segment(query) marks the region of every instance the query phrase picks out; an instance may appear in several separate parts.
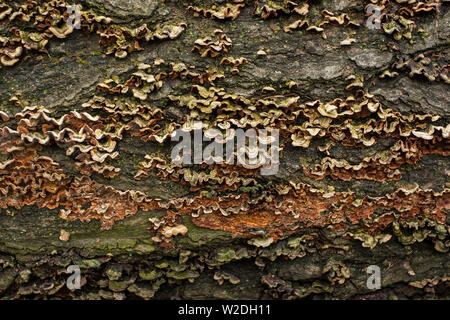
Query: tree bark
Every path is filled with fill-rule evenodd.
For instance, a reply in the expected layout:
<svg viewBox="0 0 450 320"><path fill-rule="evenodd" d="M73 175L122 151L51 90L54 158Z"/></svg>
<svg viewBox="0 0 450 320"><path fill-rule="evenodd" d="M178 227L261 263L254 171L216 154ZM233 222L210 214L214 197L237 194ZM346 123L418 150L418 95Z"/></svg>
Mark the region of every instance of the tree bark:
<svg viewBox="0 0 450 320"><path fill-rule="evenodd" d="M235 1L91 0L72 1L0 1L0 119L0 296L4 299L415 299L449 299L450 241L449 119L448 72L450 12L446 1L430 1L402 4L395 1ZM275 175L261 175L259 170L231 164L173 165L171 133L180 128L192 128L193 121L201 121L206 128L279 129L281 146L279 169ZM67 286L69 264L81 267L81 289L70 290ZM381 287L370 287L370 266L380 267ZM82 10L68 11L66 6L78 4ZM380 12L380 25L369 24ZM369 4L376 5L379 11L368 11Z"/></svg>

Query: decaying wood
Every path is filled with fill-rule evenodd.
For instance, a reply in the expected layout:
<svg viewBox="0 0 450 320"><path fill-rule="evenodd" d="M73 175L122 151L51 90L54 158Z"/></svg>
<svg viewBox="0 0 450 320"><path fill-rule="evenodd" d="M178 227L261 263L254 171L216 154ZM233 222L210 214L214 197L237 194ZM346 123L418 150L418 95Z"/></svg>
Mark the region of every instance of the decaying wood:
<svg viewBox="0 0 450 320"><path fill-rule="evenodd" d="M416 299L449 298L450 197L449 162L449 9L447 1L333 1L236 1L89 0L0 1L0 282L0 294L3 299L40 298L86 299L162 299L177 298L194 299L411 298ZM280 162L278 174L263 177L258 169L229 164L176 165L171 160L171 134L179 128L190 129L197 120L207 128L278 129L280 133ZM66 285L69 264L81 267L81 289L69 290ZM374 265L381 269L381 289L367 288L368 267ZM375 11L368 11L370 5L379 7L379 26L369 25ZM79 9L68 12L67 6L76 4ZM79 28L71 23L79 18Z"/></svg>

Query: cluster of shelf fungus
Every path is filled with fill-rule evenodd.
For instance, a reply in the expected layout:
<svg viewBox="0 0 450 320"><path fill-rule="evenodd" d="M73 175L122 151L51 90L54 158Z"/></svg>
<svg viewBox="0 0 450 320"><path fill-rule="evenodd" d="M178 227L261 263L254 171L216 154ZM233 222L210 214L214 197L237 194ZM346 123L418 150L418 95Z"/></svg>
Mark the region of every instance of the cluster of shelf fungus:
<svg viewBox="0 0 450 320"><path fill-rule="evenodd" d="M0 74L23 67L48 53L49 42L70 41L74 34L97 37L103 56L134 65L127 73L101 78L89 97L69 110L35 103L19 92L8 92L7 100L0 108L0 214L12 209L18 212L27 207L48 209L67 221L100 222L99 232L111 232L117 224L143 212L159 213L147 220L148 240L163 252L174 252L179 262L155 262L159 266L126 269L117 261L105 269L110 286L94 297L125 298L124 291L145 298L152 298L166 281L194 281L205 268L214 269L214 281L239 285L239 277L219 267L234 260L255 259L256 268L264 269L264 260L274 261L281 256L297 259L317 251L340 246L324 242L317 230L325 229L337 238L357 241L367 251L394 239L405 246L428 241L439 254L447 254L450 246L449 232L450 184L448 168L445 186L432 188L405 178L426 157L437 156L448 164L450 129L448 113L410 112L399 110L368 90L367 74L352 73L339 80L340 93L332 99L308 99L302 93L303 80L291 79L283 83L256 83L250 95L229 85L233 79L248 78L247 67L259 59L266 59L271 52L259 45L253 54L236 52L234 45L246 39L233 37L226 24L238 22L242 15L259 23L272 23L281 19L279 31L299 42L303 36L316 37L331 46L328 28L342 28L348 36L334 46L339 48L360 45L356 39L365 30L366 8L370 4L380 7L381 35L394 44L392 63L380 70L369 71L377 81L391 81L404 76L411 80L448 86L448 46L403 54L395 43L407 46L424 34L420 19L449 12L446 1L368 1L337 12L323 6L320 1L207 1L185 5L161 2L179 9L172 20L131 26L93 8L81 7L80 29L67 25L69 2L62 0L0 2ZM171 137L178 128L193 133L196 122L201 122L204 130L277 129L280 136L280 173L270 177L261 176L258 168L245 168L236 164L176 164L170 158ZM181 250L176 239L191 232L186 217L195 227L226 232L234 239L242 239L245 249L213 249L209 255ZM201 23L206 19L220 24L195 33L190 49L191 61L161 56L140 62L134 59L150 45L182 41L194 22ZM272 298L299 298L332 290L311 286L304 290L267 272L260 281ZM124 177L140 185L162 183L181 185L185 191L181 196L154 197L141 188L125 188L114 183ZM321 270L332 286L342 285L352 275L344 263L330 259ZM152 150L129 166L122 147L135 142L139 145L153 145ZM448 276L411 282L416 289L448 281ZM361 181L385 191L374 194L352 189L352 184ZM63 287L57 285L46 291L40 287L16 295L57 293ZM357 161L342 157L343 149L362 154ZM51 157L54 152L64 155L65 163ZM155 95L165 103L152 103ZM295 171L288 170L296 160ZM198 67L192 61L203 60ZM7 269L0 255L0 265Z"/></svg>

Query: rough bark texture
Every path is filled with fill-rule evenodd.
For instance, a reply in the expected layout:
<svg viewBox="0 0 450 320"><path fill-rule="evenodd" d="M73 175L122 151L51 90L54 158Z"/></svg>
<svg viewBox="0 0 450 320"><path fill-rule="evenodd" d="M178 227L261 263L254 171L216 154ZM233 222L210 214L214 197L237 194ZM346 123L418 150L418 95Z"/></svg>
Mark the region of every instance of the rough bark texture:
<svg viewBox="0 0 450 320"><path fill-rule="evenodd" d="M322 299L449 298L450 242L449 118L448 73L450 12L446 1L354 1L350 0L292 1L174 1L152 0L12 1L0 1L0 117L0 296L5 299L32 298L92 299L212 299ZM171 133L182 126L189 129L194 120L202 121L206 128L275 128L280 130L280 167L277 175L261 176L257 170L229 165L204 165L176 166L170 161ZM74 264L82 268L82 288L71 292L66 286L67 266ZM372 264L381 267L381 290L368 290L366 269ZM381 29L368 29L366 11L371 2L381 7ZM81 4L81 29L69 28L66 4Z"/></svg>

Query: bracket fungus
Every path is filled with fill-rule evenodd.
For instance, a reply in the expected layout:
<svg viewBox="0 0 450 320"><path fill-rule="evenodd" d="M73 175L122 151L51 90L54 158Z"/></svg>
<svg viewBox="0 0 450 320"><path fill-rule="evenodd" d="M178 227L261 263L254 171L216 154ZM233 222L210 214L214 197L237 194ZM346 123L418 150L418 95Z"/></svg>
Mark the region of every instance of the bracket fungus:
<svg viewBox="0 0 450 320"><path fill-rule="evenodd" d="M361 263L383 263L390 282L373 295L385 295L398 286L402 294L447 297L448 279L445 268L450 248L450 186L448 164L450 131L447 91L449 80L447 31L448 1L326 1L274 0L194 1L183 5L175 1L153 1L154 9L144 14L113 0L126 15L116 14L96 0L80 6L79 29L69 24L71 17L66 0L0 1L0 90L5 98L0 104L0 220L5 226L0 239L0 294L10 297L70 297L80 299L162 298L172 294L177 298L217 297L236 298L248 297L295 299L305 298L372 297L359 284L364 282ZM77 264L87 273L81 282L82 290L64 290L66 266ZM248 145L228 153L225 162L211 145L223 151L247 129L258 145ZM200 155L200 161L177 161L184 157L172 153L177 131L189 139L188 159ZM379 7L379 30L367 30L368 5ZM261 174L261 169L273 161L280 169L271 176ZM259 155L260 163L245 164L245 160ZM195 135L201 136L201 148L195 149ZM90 63L75 63L83 55ZM261 134L276 130L278 137ZM35 226L32 232L25 230L28 225ZM279 157L272 159L273 150Z"/></svg>

